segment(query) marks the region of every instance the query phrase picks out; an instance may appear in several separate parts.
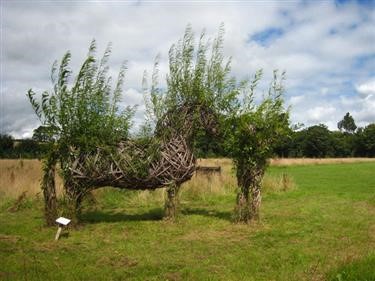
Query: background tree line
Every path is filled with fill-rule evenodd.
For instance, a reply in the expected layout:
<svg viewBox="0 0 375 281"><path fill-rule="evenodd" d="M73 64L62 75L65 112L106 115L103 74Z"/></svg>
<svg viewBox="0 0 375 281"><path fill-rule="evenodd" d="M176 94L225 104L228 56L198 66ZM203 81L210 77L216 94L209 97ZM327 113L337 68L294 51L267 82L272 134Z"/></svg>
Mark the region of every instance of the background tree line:
<svg viewBox="0 0 375 281"><path fill-rule="evenodd" d="M5 134L0 134L0 158L6 158L11 159L20 158L33 159L37 158L41 160L48 150L48 144L33 138L23 139L14 139L11 135Z"/></svg>
<svg viewBox="0 0 375 281"><path fill-rule="evenodd" d="M294 158L303 157L321 158L330 157L375 157L375 123L372 123L363 128L361 127L357 128L354 119L348 112L342 120L338 122L338 130L334 131L330 131L326 125L320 124L304 128L300 126L292 126L288 135L281 138L275 148L274 152L276 157ZM195 146L198 156L203 158L210 157L223 157L228 156L227 151L223 145L223 140L217 138L207 137L203 135L198 135Z"/></svg>
<svg viewBox="0 0 375 281"><path fill-rule="evenodd" d="M363 128L356 126L353 118L348 112L342 120L338 122L338 130L334 131L330 131L324 124L315 125L302 129L295 126L289 129L290 131L289 136L281 139L275 149L275 156L288 158L303 157L323 158L328 157L375 157L375 123L372 123ZM12 136L5 134L0 134L0 158L42 158L45 154L47 150L46 142L50 141L48 132L48 128L41 126L34 130L32 139L23 139L15 140ZM224 144L224 140L217 136L206 134L202 131L197 135L194 146L198 157L206 158L213 157L224 157L229 156Z"/></svg>

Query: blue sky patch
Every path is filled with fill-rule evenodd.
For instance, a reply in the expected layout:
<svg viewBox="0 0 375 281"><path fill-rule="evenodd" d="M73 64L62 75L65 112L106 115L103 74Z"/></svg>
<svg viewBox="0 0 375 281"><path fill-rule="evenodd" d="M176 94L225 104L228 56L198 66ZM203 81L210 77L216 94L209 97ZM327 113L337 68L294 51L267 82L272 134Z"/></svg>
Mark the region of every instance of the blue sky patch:
<svg viewBox="0 0 375 281"><path fill-rule="evenodd" d="M365 6L374 7L375 7L375 1L373 0L335 0L336 5L344 5L348 3L354 3Z"/></svg>
<svg viewBox="0 0 375 281"><path fill-rule="evenodd" d="M363 55L356 57L353 63L352 67L355 68L363 68L368 70L369 72L369 76L374 76L375 74L375 53L370 54Z"/></svg>
<svg viewBox="0 0 375 281"><path fill-rule="evenodd" d="M281 28L269 28L257 33L256 33L251 36L249 41L254 41L258 44L262 46L268 46L274 41L279 38L283 36L284 32Z"/></svg>

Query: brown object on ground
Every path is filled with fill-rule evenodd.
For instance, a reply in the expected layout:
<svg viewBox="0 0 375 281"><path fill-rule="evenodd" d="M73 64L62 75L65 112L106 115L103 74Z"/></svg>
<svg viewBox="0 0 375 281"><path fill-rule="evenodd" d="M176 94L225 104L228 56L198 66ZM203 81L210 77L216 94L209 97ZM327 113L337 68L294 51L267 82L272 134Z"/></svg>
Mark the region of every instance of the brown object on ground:
<svg viewBox="0 0 375 281"><path fill-rule="evenodd" d="M196 173L199 174L209 175L214 174L221 174L221 166L197 166L196 169Z"/></svg>

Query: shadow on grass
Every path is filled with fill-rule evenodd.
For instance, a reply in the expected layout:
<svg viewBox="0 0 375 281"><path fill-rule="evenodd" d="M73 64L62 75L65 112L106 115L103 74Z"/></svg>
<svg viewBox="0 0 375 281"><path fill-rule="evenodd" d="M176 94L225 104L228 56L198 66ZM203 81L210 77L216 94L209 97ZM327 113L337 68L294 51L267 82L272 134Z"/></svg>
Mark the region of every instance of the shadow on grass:
<svg viewBox="0 0 375 281"><path fill-rule="evenodd" d="M186 207L180 212L184 215L199 215L209 217L213 217L224 220L231 221L232 219L232 213L230 212L225 212L214 210L207 209L201 208L192 208Z"/></svg>
<svg viewBox="0 0 375 281"><path fill-rule="evenodd" d="M99 210L93 211L84 212L81 216L81 221L84 223L108 223L128 221L151 221L162 220L164 212L162 208L157 208L147 211L149 212L138 214L128 214L124 212L107 212Z"/></svg>

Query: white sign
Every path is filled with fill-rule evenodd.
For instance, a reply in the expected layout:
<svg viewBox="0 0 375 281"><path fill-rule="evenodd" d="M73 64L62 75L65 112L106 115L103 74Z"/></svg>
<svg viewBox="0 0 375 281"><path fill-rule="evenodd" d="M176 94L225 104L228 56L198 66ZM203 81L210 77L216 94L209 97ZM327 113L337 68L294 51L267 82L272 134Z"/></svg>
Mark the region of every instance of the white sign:
<svg viewBox="0 0 375 281"><path fill-rule="evenodd" d="M72 220L62 217L58 217L60 218L56 219L56 222L59 224L61 224L65 226L69 224L71 221Z"/></svg>

